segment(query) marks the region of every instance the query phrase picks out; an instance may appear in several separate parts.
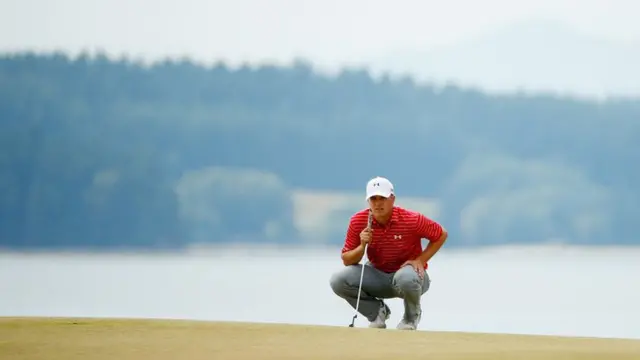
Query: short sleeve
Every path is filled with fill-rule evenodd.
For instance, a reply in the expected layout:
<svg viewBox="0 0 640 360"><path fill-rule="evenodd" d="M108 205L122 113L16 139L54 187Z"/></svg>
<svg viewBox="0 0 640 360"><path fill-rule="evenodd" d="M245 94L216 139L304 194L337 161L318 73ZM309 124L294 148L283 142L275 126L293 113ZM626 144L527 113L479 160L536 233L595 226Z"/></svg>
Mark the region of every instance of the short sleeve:
<svg viewBox="0 0 640 360"><path fill-rule="evenodd" d="M430 219L422 214L418 214L417 219L417 225L416 232L421 238L425 238L432 242L439 240L443 232L442 226L434 220Z"/></svg>
<svg viewBox="0 0 640 360"><path fill-rule="evenodd" d="M359 233L361 232L356 228L356 218L354 215L350 220L346 233L344 244L342 249L342 253L355 249L361 242Z"/></svg>

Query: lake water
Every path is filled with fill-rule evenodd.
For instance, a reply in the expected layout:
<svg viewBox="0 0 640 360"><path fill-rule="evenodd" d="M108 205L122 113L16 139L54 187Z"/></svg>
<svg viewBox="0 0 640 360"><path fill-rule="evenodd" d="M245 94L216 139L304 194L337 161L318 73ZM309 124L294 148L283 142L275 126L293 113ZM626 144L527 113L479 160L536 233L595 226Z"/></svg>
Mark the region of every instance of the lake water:
<svg viewBox="0 0 640 360"><path fill-rule="evenodd" d="M347 326L351 321L353 310L333 294L328 283L331 273L342 266L337 249L301 249L293 251L257 248L227 248L206 252L202 251L185 254L32 254L0 253L0 316L63 316L161 318L266 322ZM640 249L557 247L513 248L476 250L443 250L430 262L431 289L423 298L423 318L419 330L469 331L604 337L640 338ZM394 329L402 314L402 300L394 299L388 302L393 313L388 323ZM359 315L355 326L365 327L368 323Z"/></svg>

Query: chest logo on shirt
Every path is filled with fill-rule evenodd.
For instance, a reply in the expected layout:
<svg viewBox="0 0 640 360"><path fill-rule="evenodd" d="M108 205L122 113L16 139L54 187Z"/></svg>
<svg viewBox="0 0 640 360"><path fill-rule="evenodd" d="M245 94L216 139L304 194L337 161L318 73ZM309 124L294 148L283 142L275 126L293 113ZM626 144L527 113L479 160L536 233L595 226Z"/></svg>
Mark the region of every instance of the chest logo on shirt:
<svg viewBox="0 0 640 360"><path fill-rule="evenodd" d="M401 240L402 239L402 235L393 235L394 239L398 240L399 239Z"/></svg>

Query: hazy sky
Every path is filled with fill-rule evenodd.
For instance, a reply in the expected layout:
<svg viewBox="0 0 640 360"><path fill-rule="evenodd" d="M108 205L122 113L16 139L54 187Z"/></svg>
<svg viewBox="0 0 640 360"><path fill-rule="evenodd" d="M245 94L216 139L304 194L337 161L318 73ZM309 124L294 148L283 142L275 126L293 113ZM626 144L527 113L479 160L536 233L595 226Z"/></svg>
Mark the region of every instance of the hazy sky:
<svg viewBox="0 0 640 360"><path fill-rule="evenodd" d="M225 0L182 0L181 5L175 0L0 0L0 51L30 49L42 50L63 49L74 53L84 49L94 50L99 48L116 55L125 53L137 58L153 59L169 55L188 55L198 60L211 61L222 59L236 63L240 61L287 61L296 56L307 58L318 64L334 66L351 61L361 61L393 50L418 48L427 49L432 46L450 44L486 33L503 26L532 18L560 21L581 32L606 39L640 43L640 1L626 0L486 0L482 1L380 0Z"/></svg>

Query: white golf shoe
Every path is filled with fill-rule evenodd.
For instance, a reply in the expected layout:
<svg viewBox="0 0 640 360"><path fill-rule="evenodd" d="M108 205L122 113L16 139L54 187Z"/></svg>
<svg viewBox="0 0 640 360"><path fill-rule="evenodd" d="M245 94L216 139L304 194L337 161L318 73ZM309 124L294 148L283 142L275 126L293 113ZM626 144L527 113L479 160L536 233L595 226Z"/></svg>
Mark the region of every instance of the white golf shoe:
<svg viewBox="0 0 640 360"><path fill-rule="evenodd" d="M397 324L397 329L400 330L416 330L421 319L421 310L416 317L416 318L412 320L408 320L405 315L398 325Z"/></svg>
<svg viewBox="0 0 640 360"><path fill-rule="evenodd" d="M381 304L378 315L374 321L370 322L369 327L370 328L378 328L382 329L386 328L386 321L390 316L390 310L386 304L382 301L381 300Z"/></svg>

